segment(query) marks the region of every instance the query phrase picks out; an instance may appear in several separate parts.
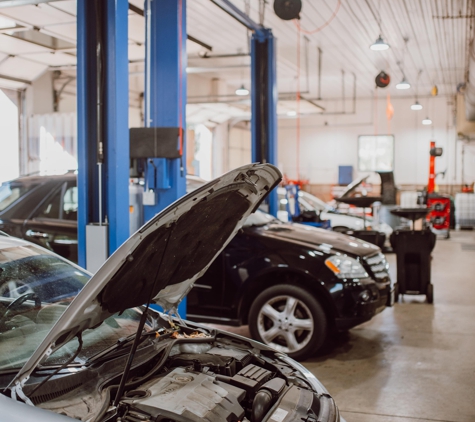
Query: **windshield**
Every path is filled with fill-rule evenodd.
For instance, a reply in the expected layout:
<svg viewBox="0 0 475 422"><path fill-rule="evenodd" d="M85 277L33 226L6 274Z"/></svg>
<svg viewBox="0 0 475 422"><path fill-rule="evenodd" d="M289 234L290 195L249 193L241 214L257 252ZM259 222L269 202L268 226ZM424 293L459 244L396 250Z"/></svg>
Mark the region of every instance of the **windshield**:
<svg viewBox="0 0 475 422"><path fill-rule="evenodd" d="M27 186L23 185L16 184L8 182L0 185L0 211L2 211L15 202L22 196L27 192L38 185L32 184Z"/></svg>
<svg viewBox="0 0 475 422"><path fill-rule="evenodd" d="M329 211L333 208L327 204L323 201L316 197L306 192L300 190L299 195L299 202L305 204L305 208L310 208L309 210L325 211Z"/></svg>
<svg viewBox="0 0 475 422"><path fill-rule="evenodd" d="M10 247L4 243L0 249L0 370L21 367L33 352L75 295L79 292L89 279L89 275L76 267L46 251L31 245L22 245L14 244Z"/></svg>
<svg viewBox="0 0 475 422"><path fill-rule="evenodd" d="M21 245L5 246L7 239L0 246L0 370L20 369L36 349L75 297L89 280L90 276L78 267L46 251L31 245ZM126 337L136 332L140 318L140 312L135 309L128 309L120 315L116 314L107 319L99 327L83 331L83 347L75 362L83 362L103 350L116 344L118 339ZM45 361L43 366L65 363L78 348L78 340L75 338L56 351Z"/></svg>

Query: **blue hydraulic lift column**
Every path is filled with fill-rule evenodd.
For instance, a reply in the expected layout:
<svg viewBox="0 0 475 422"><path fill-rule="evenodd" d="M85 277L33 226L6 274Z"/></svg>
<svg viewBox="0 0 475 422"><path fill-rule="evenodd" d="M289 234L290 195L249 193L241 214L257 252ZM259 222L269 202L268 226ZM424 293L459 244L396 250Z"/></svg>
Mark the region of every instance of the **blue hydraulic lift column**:
<svg viewBox="0 0 475 422"><path fill-rule="evenodd" d="M277 114L276 110L278 98L276 79L276 60L275 39L270 29L262 29L264 30L254 32L251 39L251 88L252 110L251 125L252 147L252 161L277 165ZM278 200L276 188L269 195L267 201L269 207L269 211L272 215L277 216L278 206Z"/></svg>
<svg viewBox="0 0 475 422"><path fill-rule="evenodd" d="M253 32L251 43L251 98L252 104L251 127L252 161L277 165L277 114L276 109L278 100L276 66L276 51L275 40L272 31L255 22L229 0L210 0L216 5L243 25ZM271 215L277 216L278 206L278 200L275 188L266 199Z"/></svg>
<svg viewBox="0 0 475 422"><path fill-rule="evenodd" d="M187 63L186 46L187 33L186 28L186 0L145 0L146 40L146 79L144 96L145 104L145 127L177 127L182 129L182 159L148 158L145 170L145 190L154 192L155 205L144 205L144 220L148 221L159 212L181 197L186 194L186 70ZM181 317L186 317L186 300L182 300L178 310Z"/></svg>
<svg viewBox="0 0 475 422"><path fill-rule="evenodd" d="M108 254L112 253L129 237L128 177L129 172L128 82L128 0L82 0L77 2L77 74L78 140L78 259L80 266L86 267L86 225L93 223L108 223Z"/></svg>

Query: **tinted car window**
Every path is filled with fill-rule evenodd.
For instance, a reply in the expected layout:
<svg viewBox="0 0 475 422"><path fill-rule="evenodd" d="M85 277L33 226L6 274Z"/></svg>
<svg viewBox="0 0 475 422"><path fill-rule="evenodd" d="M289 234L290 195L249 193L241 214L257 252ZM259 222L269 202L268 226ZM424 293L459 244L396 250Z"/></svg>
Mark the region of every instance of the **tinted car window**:
<svg viewBox="0 0 475 422"><path fill-rule="evenodd" d="M28 186L22 185L18 185L10 183L5 183L0 186L0 211L2 211L15 202L33 188L37 186L33 184Z"/></svg>
<svg viewBox="0 0 475 422"><path fill-rule="evenodd" d="M45 201L38 211L35 217L37 218L41 218L60 219L60 210L62 194L62 190L57 191L52 197Z"/></svg>
<svg viewBox="0 0 475 422"><path fill-rule="evenodd" d="M78 197L77 186L69 186L66 190L63 197L63 213L62 218L66 220L77 221Z"/></svg>

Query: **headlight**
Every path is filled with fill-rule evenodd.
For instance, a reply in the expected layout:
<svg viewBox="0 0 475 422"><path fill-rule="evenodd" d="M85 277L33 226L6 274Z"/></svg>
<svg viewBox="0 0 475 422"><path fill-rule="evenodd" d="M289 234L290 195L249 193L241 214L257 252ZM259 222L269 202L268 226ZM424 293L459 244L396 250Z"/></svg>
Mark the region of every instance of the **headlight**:
<svg viewBox="0 0 475 422"><path fill-rule="evenodd" d="M338 408L335 403L335 402L328 392L318 379L308 370L302 365L285 355L279 355L280 359L285 362L303 375L318 396L320 403L320 408L318 416L318 421L333 422L345 422L345 420L340 416Z"/></svg>
<svg viewBox="0 0 475 422"><path fill-rule="evenodd" d="M369 277L365 270L363 266L356 260L350 257L346 256L341 256L335 255L328 258L325 262L326 266L339 278L343 279L350 278L364 278Z"/></svg>

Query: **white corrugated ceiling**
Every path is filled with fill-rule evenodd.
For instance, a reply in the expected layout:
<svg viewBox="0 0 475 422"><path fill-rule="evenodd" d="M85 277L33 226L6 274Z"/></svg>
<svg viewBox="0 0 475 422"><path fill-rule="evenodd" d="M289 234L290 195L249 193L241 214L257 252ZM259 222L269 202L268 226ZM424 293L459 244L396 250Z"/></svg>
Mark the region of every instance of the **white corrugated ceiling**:
<svg viewBox="0 0 475 422"><path fill-rule="evenodd" d="M458 84L464 82L467 65L467 53L474 10L472 0L303 0L300 26L308 33L300 32L300 88L308 97L316 98L320 92L322 99L339 98L344 93L350 99L355 76L358 97L370 97L374 89L374 77L383 69L391 75L392 81L389 91L393 95L414 95L419 74L418 90L420 95L427 94L435 83L441 94L454 94ZM10 78L1 82L2 86L21 88L26 85L10 80L16 78L32 81L49 67L61 67L65 74L74 74L76 27L76 2L69 0L0 9L0 74ZM212 55L248 53L248 31L209 0L187 0L187 33L212 46ZM297 49L299 33L295 21L281 21L273 12L273 0L268 0L263 19L264 25L271 28L277 39L278 53L278 92L294 92L297 88ZM206 50L198 44L188 41L189 66L204 77L225 79L230 88L230 93L242 83L249 87L249 57L203 59L198 56ZM129 17L129 59L137 63L131 66L131 93L138 96L143 85L143 65L139 64L144 57L144 17L130 10ZM32 29L72 44L60 49L50 48L13 37L11 29L4 27L9 20L15 22L17 29ZM251 17L259 22L259 0L232 0L242 11L249 7ZM375 52L369 49L380 33L391 46L386 52ZM407 91L397 91L394 84L403 78L403 72L413 87ZM321 87L318 84L318 48L322 53ZM131 0L132 4L143 9L143 0ZM337 12L333 20L320 31L315 31L329 20ZM67 88L74 91L74 83Z"/></svg>

